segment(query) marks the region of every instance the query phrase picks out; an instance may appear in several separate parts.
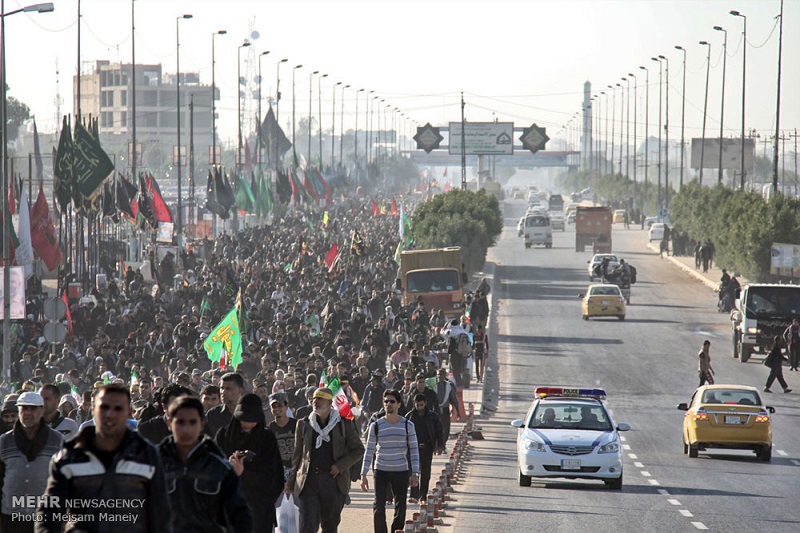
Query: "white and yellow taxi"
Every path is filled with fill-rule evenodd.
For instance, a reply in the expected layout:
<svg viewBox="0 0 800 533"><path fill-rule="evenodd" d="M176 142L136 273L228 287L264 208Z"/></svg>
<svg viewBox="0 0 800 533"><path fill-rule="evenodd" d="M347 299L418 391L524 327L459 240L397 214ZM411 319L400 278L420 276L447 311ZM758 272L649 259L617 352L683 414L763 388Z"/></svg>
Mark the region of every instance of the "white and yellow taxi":
<svg viewBox="0 0 800 533"><path fill-rule="evenodd" d="M620 320L624 320L626 313L626 306L624 296L619 286L612 284L592 284L587 289L585 293L580 295L582 299L581 307L583 320L587 320L591 317L602 316L609 316L616 317Z"/></svg>
<svg viewBox="0 0 800 533"><path fill-rule="evenodd" d="M605 402L606 394L603 389L590 389L555 387L535 388L535 398L524 419L513 420L510 425L518 429L517 450L520 486L530 486L533 477L541 478L595 479L604 481L610 489L621 490L623 481L622 449L617 431L627 431L631 427L626 423L615 424Z"/></svg>
<svg viewBox="0 0 800 533"><path fill-rule="evenodd" d="M677 409L685 411L683 426L683 452L693 458L697 457L699 452L712 448L753 450L762 461L771 461L772 443L771 414L776 411L773 407L765 405L757 389L749 386L716 384L702 386L695 391L689 404L684 403L678 404Z"/></svg>

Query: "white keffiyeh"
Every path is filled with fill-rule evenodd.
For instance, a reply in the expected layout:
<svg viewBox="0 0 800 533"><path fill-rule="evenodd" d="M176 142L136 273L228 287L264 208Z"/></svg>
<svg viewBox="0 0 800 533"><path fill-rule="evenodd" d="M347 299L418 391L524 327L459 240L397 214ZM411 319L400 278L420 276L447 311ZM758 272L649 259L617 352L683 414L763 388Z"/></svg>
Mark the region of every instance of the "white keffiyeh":
<svg viewBox="0 0 800 533"><path fill-rule="evenodd" d="M315 448L320 448L323 442L330 442L330 433L341 418L340 414L336 409L331 409L328 425L324 428L320 428L317 414L315 413L308 417L309 423L314 430L318 435L316 439L316 443Z"/></svg>

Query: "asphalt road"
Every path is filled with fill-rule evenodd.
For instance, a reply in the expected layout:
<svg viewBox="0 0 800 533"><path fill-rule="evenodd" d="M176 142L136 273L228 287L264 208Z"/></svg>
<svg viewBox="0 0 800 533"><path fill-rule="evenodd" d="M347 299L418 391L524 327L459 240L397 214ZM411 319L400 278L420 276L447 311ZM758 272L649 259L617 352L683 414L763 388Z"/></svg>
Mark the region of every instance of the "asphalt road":
<svg viewBox="0 0 800 533"><path fill-rule="evenodd" d="M487 259L496 263L495 298L491 328L500 363L497 411L489 419L480 421L486 441L475 441L464 483L456 487L455 510L444 522L457 532L539 530L573 532L667 532L705 530L725 532L800 532L800 459L800 374L784 373L795 393L769 395L768 400L778 411L773 416L774 447L772 463L766 464L747 451L710 451L693 460L682 454L681 426L684 413L674 407L680 402L688 401L697 384L697 353L704 339L709 339L717 383L735 383L763 387L768 371L757 358L744 365L732 357L728 317L715 311L716 294L646 248L647 232L615 225L613 235L614 251L638 268L638 277L624 323L615 319L581 320L579 295L588 286L587 261L592 254L574 252L574 230L554 232L554 247L526 249L516 232L516 222L526 207L523 200L505 202L505 230ZM514 428L508 422L523 416L531 402L534 385L603 386L617 422L630 422L632 430L624 434L624 486L622 492L609 491L600 481L535 480L529 489L518 486Z"/></svg>

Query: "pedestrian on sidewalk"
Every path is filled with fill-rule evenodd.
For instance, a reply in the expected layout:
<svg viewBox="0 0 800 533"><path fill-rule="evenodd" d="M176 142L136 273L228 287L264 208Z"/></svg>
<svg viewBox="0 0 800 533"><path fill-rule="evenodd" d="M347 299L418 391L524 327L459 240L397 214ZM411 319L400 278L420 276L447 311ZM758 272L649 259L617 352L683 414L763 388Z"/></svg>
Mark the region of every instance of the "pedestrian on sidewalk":
<svg viewBox="0 0 800 533"><path fill-rule="evenodd" d="M437 376L437 396L443 429L444 435L444 443L446 443L449 437L451 422L451 411L450 407L452 406L457 418L461 418L461 414L455 385L448 377L447 369L439 368Z"/></svg>
<svg viewBox="0 0 800 533"><path fill-rule="evenodd" d="M413 487L419 484L420 461L418 444L414 423L400 416L399 411L402 404L402 397L399 391L392 389L384 391L385 415L369 426L366 449L361 474L361 486L363 491L368 491L369 483L367 475L374 460L375 499L373 504L374 526L374 533L388 533L386 521L386 508L387 490L390 486L394 495L394 514L391 526L391 532L404 528L406 513L406 501L409 484Z"/></svg>
<svg viewBox="0 0 800 533"><path fill-rule="evenodd" d="M764 361L764 364L770 368L770 373L763 392L771 393L770 387L777 378L785 393L789 393L792 389L789 388L783 376L783 366L784 358L781 347L782 343L782 336L774 336L774 345Z"/></svg>
<svg viewBox="0 0 800 533"><path fill-rule="evenodd" d="M710 341L705 339L702 348L698 354L698 367L699 379L700 381L698 387L703 386L706 382L710 385L714 385L714 379L713 377L715 373L711 365L710 358Z"/></svg>
<svg viewBox="0 0 800 533"><path fill-rule="evenodd" d="M425 499L427 495L431 474L432 461L434 454L441 455L445 450L442 424L438 414L427 407L427 403L425 394L417 393L414 398L413 407L405 416L409 421L413 422L417 433L420 461L420 478L418 487L411 486L409 503L415 504Z"/></svg>
<svg viewBox="0 0 800 533"><path fill-rule="evenodd" d="M486 357L488 357L489 341L483 325L479 325L476 332L473 337L473 351L475 363L475 370L476 378L479 383L483 381Z"/></svg>

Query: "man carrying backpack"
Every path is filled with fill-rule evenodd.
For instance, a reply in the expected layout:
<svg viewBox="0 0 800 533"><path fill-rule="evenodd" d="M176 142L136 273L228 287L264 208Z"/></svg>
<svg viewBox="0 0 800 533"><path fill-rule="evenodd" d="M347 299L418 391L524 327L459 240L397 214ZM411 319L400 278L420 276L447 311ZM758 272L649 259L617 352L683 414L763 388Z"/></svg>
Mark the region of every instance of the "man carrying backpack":
<svg viewBox="0 0 800 533"><path fill-rule="evenodd" d="M390 531L402 530L405 525L407 491L409 486L418 486L420 469L419 452L414 423L400 416L399 411L402 405L402 397L399 391L390 388L383 393L384 405L386 414L370 425L367 435L366 450L361 471L361 486L364 493L370 489L367 475L374 459L374 471L375 497L373 507L375 533L388 533L385 510L387 495L387 490L391 485L395 509Z"/></svg>

